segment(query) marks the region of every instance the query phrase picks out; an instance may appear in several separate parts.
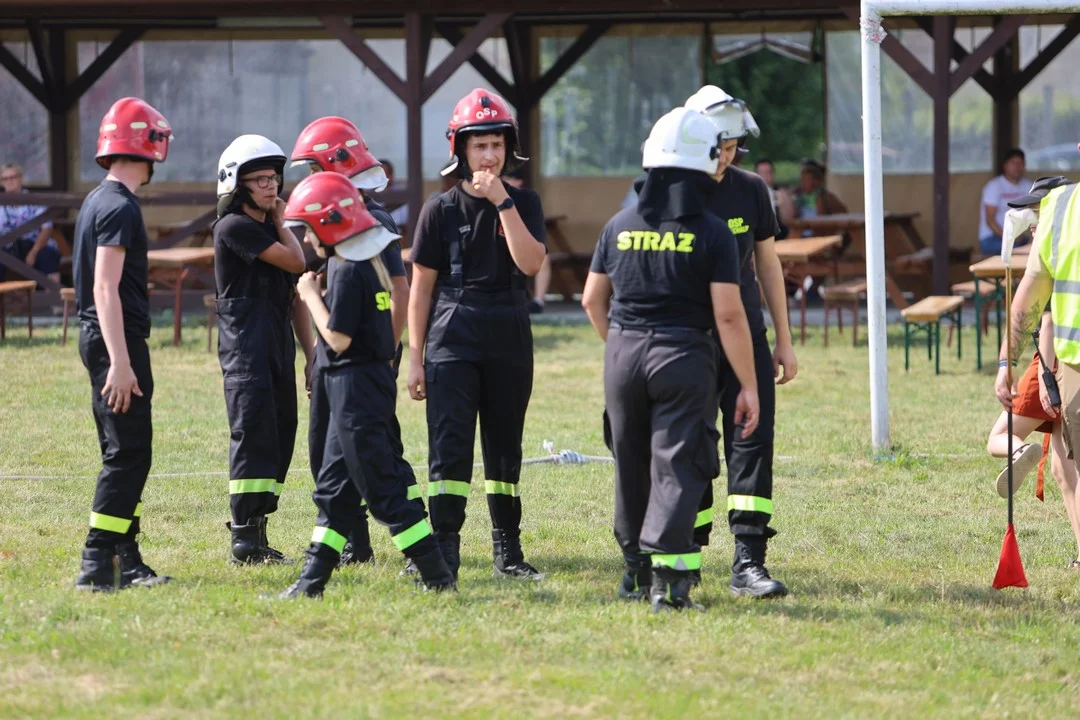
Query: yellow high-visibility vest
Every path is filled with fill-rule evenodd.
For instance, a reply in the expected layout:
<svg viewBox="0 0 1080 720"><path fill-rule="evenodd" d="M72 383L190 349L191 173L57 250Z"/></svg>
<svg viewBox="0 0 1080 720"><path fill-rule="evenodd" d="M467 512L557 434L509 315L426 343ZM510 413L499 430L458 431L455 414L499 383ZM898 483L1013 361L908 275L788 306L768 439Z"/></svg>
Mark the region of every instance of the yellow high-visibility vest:
<svg viewBox="0 0 1080 720"><path fill-rule="evenodd" d="M1051 313L1054 325L1054 348L1058 358L1066 364L1080 365L1080 210L1077 206L1077 184L1054 188L1041 202L1039 223L1034 243L1040 257L1054 279L1053 294L1051 300Z"/></svg>

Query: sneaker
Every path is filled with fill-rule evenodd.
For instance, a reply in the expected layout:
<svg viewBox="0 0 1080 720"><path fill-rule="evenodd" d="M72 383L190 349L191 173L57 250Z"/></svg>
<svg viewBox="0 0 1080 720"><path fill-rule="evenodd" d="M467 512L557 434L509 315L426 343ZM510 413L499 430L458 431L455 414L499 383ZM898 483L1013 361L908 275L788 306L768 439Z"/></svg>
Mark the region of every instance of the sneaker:
<svg viewBox="0 0 1080 720"><path fill-rule="evenodd" d="M1013 495L1024 484L1027 475L1037 466L1042 456L1042 447L1035 444L1025 444L1014 451L1012 463L1013 475ZM1008 498L1008 464L998 475L996 483L997 492L1001 498Z"/></svg>

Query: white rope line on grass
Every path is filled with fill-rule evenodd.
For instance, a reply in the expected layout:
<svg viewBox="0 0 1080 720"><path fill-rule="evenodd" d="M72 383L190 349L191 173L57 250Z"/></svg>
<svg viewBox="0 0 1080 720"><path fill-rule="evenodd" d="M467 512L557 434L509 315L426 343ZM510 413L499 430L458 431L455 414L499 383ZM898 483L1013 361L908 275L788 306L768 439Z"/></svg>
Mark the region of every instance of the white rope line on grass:
<svg viewBox="0 0 1080 720"><path fill-rule="evenodd" d="M564 450L537 458L523 459L522 465L552 464L557 465L575 465L593 463L614 464L614 458L607 456L584 455L575 451ZM150 473L147 479L162 479L207 476L229 476L229 471L209 471ZM61 480L86 478L88 473L80 474L48 475L0 475L0 481L9 480ZM919 453L905 455L910 458L923 459L970 460L982 458L984 455L938 454ZM310 468L291 468L286 474L310 473ZM427 466L411 466L415 473L427 474ZM788 461L796 460L796 456L776 456L775 460ZM483 468L484 464L480 462L473 464L473 468ZM549 443L545 440L545 449L550 451Z"/></svg>

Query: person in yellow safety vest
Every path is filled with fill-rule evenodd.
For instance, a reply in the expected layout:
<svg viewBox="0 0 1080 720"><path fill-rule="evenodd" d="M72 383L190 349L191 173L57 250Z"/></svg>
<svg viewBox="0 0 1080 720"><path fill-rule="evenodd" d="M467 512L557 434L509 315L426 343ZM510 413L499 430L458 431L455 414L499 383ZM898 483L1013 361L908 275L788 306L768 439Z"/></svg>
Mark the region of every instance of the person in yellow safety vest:
<svg viewBox="0 0 1080 720"><path fill-rule="evenodd" d="M1014 295L1011 310L1011 342L1007 337L999 353L999 370L994 391L1004 407L1011 410L1017 394L1018 373L1014 373L1010 387L1008 371L1024 353L1027 340L1040 322L1043 310L1049 299L1054 331L1054 348L1058 361L1055 377L1059 388L1062 435L1069 458L1076 462L1075 448L1080 447L1080 227L1080 201L1076 183L1053 189L1042 201L1038 215L1039 221L1024 275Z"/></svg>

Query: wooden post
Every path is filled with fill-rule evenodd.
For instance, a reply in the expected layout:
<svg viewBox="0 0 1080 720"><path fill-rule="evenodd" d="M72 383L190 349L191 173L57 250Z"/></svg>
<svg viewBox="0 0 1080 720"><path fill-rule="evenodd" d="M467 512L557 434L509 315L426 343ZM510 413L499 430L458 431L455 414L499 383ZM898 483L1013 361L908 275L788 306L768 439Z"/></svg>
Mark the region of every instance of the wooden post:
<svg viewBox="0 0 1080 720"><path fill-rule="evenodd" d="M934 223L933 246L933 293L939 295L947 295L949 288L949 117L951 43L953 38L954 18L947 16L935 16L933 20L934 34L934 51L933 98L934 107L933 136L933 209Z"/></svg>

